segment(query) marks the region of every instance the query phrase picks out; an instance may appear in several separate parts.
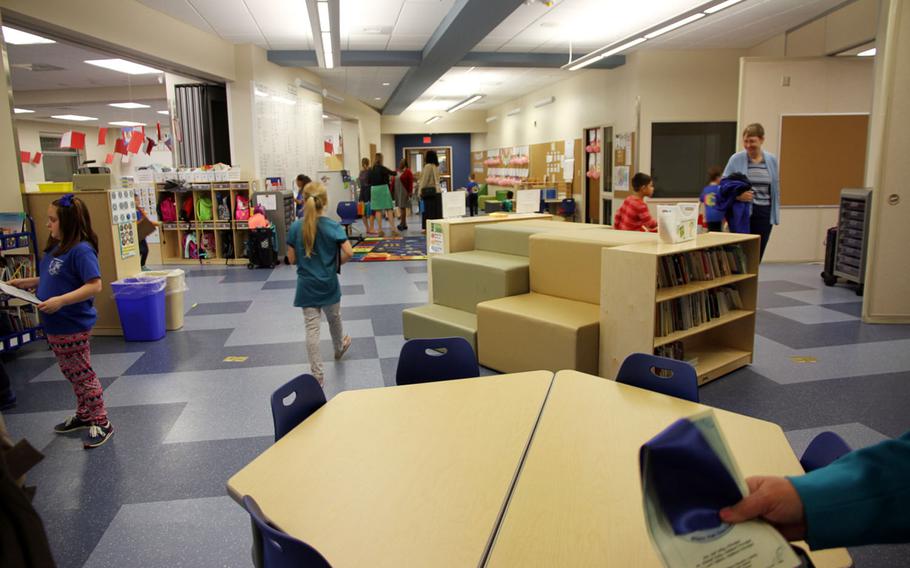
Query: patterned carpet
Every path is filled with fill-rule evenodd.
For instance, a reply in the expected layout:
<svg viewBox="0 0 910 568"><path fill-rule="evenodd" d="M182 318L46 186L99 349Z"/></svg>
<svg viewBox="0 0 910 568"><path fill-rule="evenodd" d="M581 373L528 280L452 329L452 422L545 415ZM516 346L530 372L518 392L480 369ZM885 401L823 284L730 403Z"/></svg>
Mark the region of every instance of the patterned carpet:
<svg viewBox="0 0 910 568"><path fill-rule="evenodd" d="M418 260L426 260L426 240L424 236L384 237L367 237L354 248L353 262L413 261Z"/></svg>

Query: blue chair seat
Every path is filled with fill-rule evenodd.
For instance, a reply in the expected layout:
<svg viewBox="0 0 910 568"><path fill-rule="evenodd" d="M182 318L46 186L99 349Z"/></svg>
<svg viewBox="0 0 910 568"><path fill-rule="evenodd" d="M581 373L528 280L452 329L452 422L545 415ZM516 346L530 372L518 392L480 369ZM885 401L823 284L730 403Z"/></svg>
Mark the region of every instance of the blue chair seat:
<svg viewBox="0 0 910 568"><path fill-rule="evenodd" d="M396 384L401 385L474 377L479 377L479 367L476 356L470 343L462 337L447 337L449 338L413 339L406 342L400 353L396 375Z"/></svg>
<svg viewBox="0 0 910 568"><path fill-rule="evenodd" d="M247 495L242 498L242 505L250 515L253 526L253 545L254 565L263 568L331 568L329 562L315 549L306 543L294 538L275 527L265 516L256 502L251 496Z"/></svg>
<svg viewBox="0 0 910 568"><path fill-rule="evenodd" d="M846 442L840 436L828 430L817 435L810 443L800 459L800 462L806 472L812 471L828 465L852 450Z"/></svg>
<svg viewBox="0 0 910 568"><path fill-rule="evenodd" d="M698 391L697 372L691 365L685 362L663 357L641 353L633 353L624 360L616 377L616 381L622 383L695 402L699 402Z"/></svg>

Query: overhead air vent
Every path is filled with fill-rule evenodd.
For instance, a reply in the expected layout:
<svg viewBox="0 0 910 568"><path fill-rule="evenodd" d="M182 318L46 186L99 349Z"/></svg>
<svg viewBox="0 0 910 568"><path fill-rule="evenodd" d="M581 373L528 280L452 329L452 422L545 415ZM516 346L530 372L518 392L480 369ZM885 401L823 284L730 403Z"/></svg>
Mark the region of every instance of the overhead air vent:
<svg viewBox="0 0 910 568"><path fill-rule="evenodd" d="M12 64L11 67L26 70L26 71L39 72L56 71L65 70L65 68L49 64L39 63L23 63L21 64Z"/></svg>

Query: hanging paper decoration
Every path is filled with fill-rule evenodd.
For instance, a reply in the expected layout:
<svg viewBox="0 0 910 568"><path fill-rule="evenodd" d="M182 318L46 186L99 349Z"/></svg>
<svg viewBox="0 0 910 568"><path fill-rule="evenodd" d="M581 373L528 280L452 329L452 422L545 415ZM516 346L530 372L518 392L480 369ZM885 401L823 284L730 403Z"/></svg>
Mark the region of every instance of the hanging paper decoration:
<svg viewBox="0 0 910 568"><path fill-rule="evenodd" d="M31 159L31 155L29 151L20 151L20 159L22 163L30 163Z"/></svg>
<svg viewBox="0 0 910 568"><path fill-rule="evenodd" d="M140 128L142 135L145 136L146 134L145 130L145 126L143 124Z"/></svg>
<svg viewBox="0 0 910 568"><path fill-rule="evenodd" d="M127 145L123 138L118 138L115 143L114 153L127 154Z"/></svg>
<svg viewBox="0 0 910 568"><path fill-rule="evenodd" d="M169 151L173 152L173 141L172 137L169 135L165 138L164 143L164 144L168 149Z"/></svg>
<svg viewBox="0 0 910 568"><path fill-rule="evenodd" d="M128 152L134 154L138 153L146 137L141 132L137 130L133 130L130 139L128 147Z"/></svg>
<svg viewBox="0 0 910 568"><path fill-rule="evenodd" d="M98 144L99 146L104 145L106 144L107 128L105 127L100 127L98 131Z"/></svg>
<svg viewBox="0 0 910 568"><path fill-rule="evenodd" d="M31 162L33 165L37 165L41 163L42 153L40 152L35 152Z"/></svg>
<svg viewBox="0 0 910 568"><path fill-rule="evenodd" d="M114 159L114 153L107 153L105 159L104 163L107 164L112 164ZM120 141L119 138L118 141Z"/></svg>
<svg viewBox="0 0 910 568"><path fill-rule="evenodd" d="M146 138L146 142L145 153L150 156L152 150L156 145L155 141L150 138Z"/></svg>
<svg viewBox="0 0 910 568"><path fill-rule="evenodd" d="M160 121L156 122L157 138L158 142L162 140L161 128Z"/></svg>
<svg viewBox="0 0 910 568"><path fill-rule="evenodd" d="M334 147L333 140L330 138L326 138L324 141L324 153L329 155L333 155L334 153Z"/></svg>
<svg viewBox="0 0 910 568"><path fill-rule="evenodd" d="M130 162L130 158L129 154L124 154L121 158L121 164L127 164Z"/></svg>
<svg viewBox="0 0 910 568"><path fill-rule="evenodd" d="M75 131L67 131L61 138L60 148L71 149L85 149L85 135L83 132Z"/></svg>

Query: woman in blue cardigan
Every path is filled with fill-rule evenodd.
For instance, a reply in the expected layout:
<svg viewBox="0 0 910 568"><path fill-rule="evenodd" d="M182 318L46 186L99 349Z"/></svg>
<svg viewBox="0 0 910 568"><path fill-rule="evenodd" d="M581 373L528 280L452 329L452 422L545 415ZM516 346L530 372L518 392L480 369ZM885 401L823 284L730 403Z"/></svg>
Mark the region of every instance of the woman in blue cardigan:
<svg viewBox="0 0 910 568"><path fill-rule="evenodd" d="M761 149L764 139L764 130L761 124L754 123L747 126L743 132L743 141L744 151L738 152L730 157L723 174L724 178L736 172L745 175L752 186L752 191L745 192L738 196L738 200L751 203L750 233L761 236L760 254L762 258L773 226L779 224L780 198L779 169L777 157Z"/></svg>

